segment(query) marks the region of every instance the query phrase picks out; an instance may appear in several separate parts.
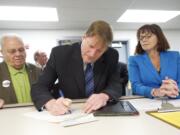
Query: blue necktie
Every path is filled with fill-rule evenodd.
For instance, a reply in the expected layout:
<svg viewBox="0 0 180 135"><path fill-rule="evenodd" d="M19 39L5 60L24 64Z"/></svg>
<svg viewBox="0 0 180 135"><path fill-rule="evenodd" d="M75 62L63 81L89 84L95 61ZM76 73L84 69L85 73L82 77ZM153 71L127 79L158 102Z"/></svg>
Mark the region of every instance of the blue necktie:
<svg viewBox="0 0 180 135"><path fill-rule="evenodd" d="M87 64L87 66L85 72L85 81L86 95L88 97L93 93L94 89L94 82L93 73L93 69L91 64Z"/></svg>

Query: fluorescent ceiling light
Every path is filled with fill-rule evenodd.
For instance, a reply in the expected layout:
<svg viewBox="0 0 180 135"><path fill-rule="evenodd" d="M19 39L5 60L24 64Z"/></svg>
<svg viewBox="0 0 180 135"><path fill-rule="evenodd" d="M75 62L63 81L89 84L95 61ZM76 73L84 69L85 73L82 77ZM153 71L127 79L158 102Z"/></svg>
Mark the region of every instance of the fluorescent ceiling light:
<svg viewBox="0 0 180 135"><path fill-rule="evenodd" d="M35 21L46 22L44 21L51 22L57 22L58 20L58 16L56 8L39 7L30 7L14 6L0 6L0 20L7 21Z"/></svg>
<svg viewBox="0 0 180 135"><path fill-rule="evenodd" d="M166 22L171 19L179 15L180 13L180 11L173 11L157 10L126 10L124 14L116 21L119 22L132 22L134 23L149 22L155 23L160 22Z"/></svg>

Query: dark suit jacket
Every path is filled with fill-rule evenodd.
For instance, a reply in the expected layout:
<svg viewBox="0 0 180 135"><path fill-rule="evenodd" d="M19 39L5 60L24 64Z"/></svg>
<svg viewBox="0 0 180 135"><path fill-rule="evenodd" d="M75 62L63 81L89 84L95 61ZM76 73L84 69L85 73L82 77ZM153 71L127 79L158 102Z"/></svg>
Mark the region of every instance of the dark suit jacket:
<svg viewBox="0 0 180 135"><path fill-rule="evenodd" d="M65 97L73 99L82 98L86 98L85 93L85 80L83 66L83 61L81 55L81 48L79 43L75 43L75 44L68 46L60 46L53 48L51 53L50 58L44 70L37 83L32 86L32 90L31 92L33 101L38 110L48 101L53 98L54 98L50 92L49 90L51 90L53 86L55 80L58 78L59 84L59 89L61 89L64 94ZM95 85L94 92L97 93L103 92L106 93L112 98L117 100L121 95L121 92L122 86L119 82L119 77L117 73L116 74L116 69L118 61L118 52L112 48L108 48L108 50L103 54L101 58L94 63L94 69L93 67Z"/></svg>
<svg viewBox="0 0 180 135"><path fill-rule="evenodd" d="M10 75L7 65L5 62L1 62L3 63L0 63L0 98L2 98L5 102L5 104L8 104L17 103L17 99L16 96ZM30 84L35 83L35 82L38 78L40 71L40 69L39 69L33 65L27 63L26 66L26 68L28 75L30 83ZM3 84L3 82L6 80L10 81L10 83L9 87L4 87Z"/></svg>
<svg viewBox="0 0 180 135"><path fill-rule="evenodd" d="M126 95L126 86L128 82L128 74L127 65L125 63L119 62L118 63L118 68L117 69L120 76L120 82L122 85L122 94L123 96Z"/></svg>

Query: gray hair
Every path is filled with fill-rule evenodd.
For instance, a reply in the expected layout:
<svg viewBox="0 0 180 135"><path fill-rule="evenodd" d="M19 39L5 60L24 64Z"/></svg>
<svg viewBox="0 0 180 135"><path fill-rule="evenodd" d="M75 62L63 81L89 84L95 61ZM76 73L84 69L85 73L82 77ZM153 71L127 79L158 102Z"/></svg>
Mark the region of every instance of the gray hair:
<svg viewBox="0 0 180 135"><path fill-rule="evenodd" d="M0 48L1 50L4 44L5 39L12 38L16 38L17 39L24 44L23 40L22 39L19 35L11 33L12 34L3 34L1 38L0 39Z"/></svg>

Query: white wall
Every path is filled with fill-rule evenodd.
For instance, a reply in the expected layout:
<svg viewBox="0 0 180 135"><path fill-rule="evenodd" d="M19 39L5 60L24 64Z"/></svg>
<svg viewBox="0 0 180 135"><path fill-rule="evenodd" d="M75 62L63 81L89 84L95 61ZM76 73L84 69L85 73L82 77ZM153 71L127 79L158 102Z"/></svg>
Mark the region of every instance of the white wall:
<svg viewBox="0 0 180 135"><path fill-rule="evenodd" d="M180 52L180 30L172 30L174 31L170 30L168 31L164 31L167 38L171 47L171 50L175 50Z"/></svg>
<svg viewBox="0 0 180 135"><path fill-rule="evenodd" d="M42 50L46 52L47 52L48 56L50 54L51 48L57 45L57 41L58 39L62 39L65 37L70 37L77 36L81 37L84 33L84 31L70 31L52 30L1 30L0 32L0 36L5 33L15 33L20 35L23 39L25 43L25 44L29 45L29 49L27 51L27 61L33 63L34 63L33 57L33 53L37 50ZM135 47L137 43L136 36L136 31L114 31L114 40L128 40L129 42L129 54L132 55L133 55ZM164 32L171 46L171 49L180 51L180 30L178 31L172 30L164 31Z"/></svg>
<svg viewBox="0 0 180 135"><path fill-rule="evenodd" d="M133 55L136 43L137 42L136 37L136 31L115 31L114 34L114 40L125 40L129 41L129 55Z"/></svg>
<svg viewBox="0 0 180 135"><path fill-rule="evenodd" d="M29 45L29 49L27 51L27 58L26 60L31 63L34 63L33 55L36 50L41 50L46 52L49 57L49 53L50 54L52 48L57 45L57 41L60 39L63 39L64 37L81 36L83 33L83 31L64 31L46 30L1 30L0 32L0 36L7 33L15 33L19 35L23 40L26 45Z"/></svg>
<svg viewBox="0 0 180 135"><path fill-rule="evenodd" d="M118 31L114 32L114 39L122 39L127 40L129 41L129 45L130 49L129 50L129 54L132 55L134 54L134 51L137 44L136 33L136 31ZM180 52L180 29L179 31L175 30L163 30L164 33L170 45L171 49L171 50L175 50Z"/></svg>

